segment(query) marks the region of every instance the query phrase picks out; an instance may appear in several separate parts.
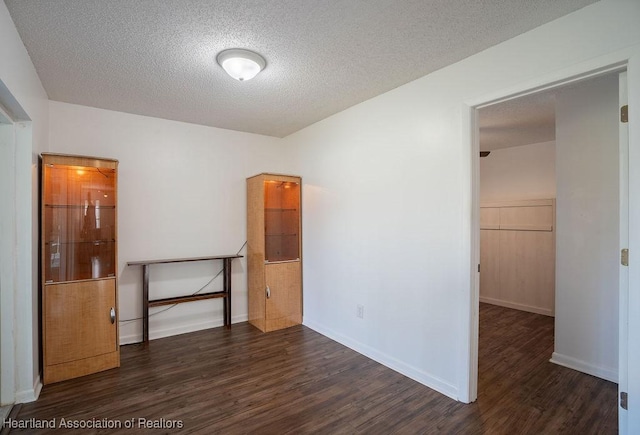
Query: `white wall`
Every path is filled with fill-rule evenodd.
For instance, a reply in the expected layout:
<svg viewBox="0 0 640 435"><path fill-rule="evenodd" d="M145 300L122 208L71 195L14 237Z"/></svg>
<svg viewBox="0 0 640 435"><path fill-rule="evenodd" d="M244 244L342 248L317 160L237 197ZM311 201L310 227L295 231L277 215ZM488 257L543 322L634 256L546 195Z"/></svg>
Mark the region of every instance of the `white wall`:
<svg viewBox="0 0 640 435"><path fill-rule="evenodd" d="M557 95L556 124L558 187L556 220L557 224L556 299L555 348L552 361L616 382L618 377L618 298L619 276L619 228L618 75L614 74L563 90Z"/></svg>
<svg viewBox="0 0 640 435"><path fill-rule="evenodd" d="M544 142L501 149L492 151L488 156L480 159L480 202L485 202L505 200L540 199L556 198L555 151L555 142Z"/></svg>
<svg viewBox="0 0 640 435"><path fill-rule="evenodd" d="M262 172L282 172L280 154L280 140L275 138L50 101L50 148L52 152L67 153L119 159L118 200L118 241L119 315L121 320L140 318L142 311L142 288L141 267L126 267L128 261L169 258L178 258L237 253L246 239L246 177ZM222 325L222 299L186 303L150 319L150 339L158 337ZM205 284L222 267L221 263L204 262L183 264L150 266L150 290L152 298L193 293ZM232 288L233 293L232 314L234 322L246 320L248 311L247 303L246 262L242 259L233 261ZM121 344L141 341L141 320L120 324ZM208 289L221 289L221 276Z"/></svg>
<svg viewBox="0 0 640 435"><path fill-rule="evenodd" d="M38 237L37 194L38 189L37 176L38 154L48 148L48 104L47 97L25 48L12 21L4 2L0 2L0 81L1 85L0 100L21 120L27 119L31 122L16 125L15 156L15 191L0 194L4 206L5 199L12 196L16 198L14 235L16 240L11 256L15 261L15 293L13 312L15 319L13 338L15 353L15 401L24 402L35 400L41 387L39 380L39 344L37 243ZM6 170L10 162L3 161L0 165L0 170ZM3 316L9 308L3 307Z"/></svg>
<svg viewBox="0 0 640 435"><path fill-rule="evenodd" d="M465 104L485 101L540 84L541 79L552 81L580 71L629 58L636 69L640 69L640 27L636 25L640 12L640 4L633 0L604 0L336 115L285 139L283 172L301 173L304 181L304 247L305 323L451 396L469 401L468 383L471 247L468 239L472 223L471 154L465 130ZM159 257L169 253L162 238L176 227L180 237L170 238L174 248L212 248L212 242L224 249L235 249L235 236L204 235L209 242L198 242L176 223L171 224L156 213L168 211L160 192L149 192L149 187L169 185L151 165L158 157L161 170L169 166L167 161L181 157L172 155L168 143L183 144L182 133L198 138L196 147L187 146L189 162L211 159L220 168L228 152L203 151L207 135L219 139L223 136L242 148L245 158L229 157L229 164L240 164L244 176L267 169L279 170L261 154L265 139L227 132L203 133L204 127L177 128L170 122L156 120L123 122L132 115L104 113L52 103L58 114L50 133L58 151L91 151L121 159L121 189L130 192L119 217L121 226L130 219L129 230L120 229L120 241L132 240L127 247L121 245L119 270L123 294L128 288L133 295L121 297L121 315L137 315L137 309L124 313L124 303L137 301L136 272L124 270L123 262L144 254ZM4 5L0 3L0 41L3 55L9 55L11 63L0 62L0 77L26 107L35 123L34 137L39 144L45 119L34 114L44 98ZM639 163L637 131L631 129L639 118L632 111L630 127L631 160ZM629 83L632 103L638 103L639 75L630 71ZM356 320L357 303L365 304L365 319ZM640 393L638 377L630 373L630 386ZM630 323L640 311L640 305L630 307ZM224 184L239 193L239 179ZM186 217L178 209L168 212L174 218ZM150 249L143 247L150 235L155 235ZM201 233L205 223L198 221L194 233ZM631 266L630 281L639 275ZM149 159L159 147L161 156ZM230 199L231 211L240 207ZM132 142L142 143L142 152ZM150 180L144 187L135 183ZM133 234L134 227L144 232ZM632 238L639 235L631 228ZM182 171L181 176L195 177ZM216 205L226 201L216 198ZM632 205L632 215L639 210Z"/></svg>
<svg viewBox="0 0 640 435"><path fill-rule="evenodd" d="M465 127L466 105L486 102L506 96L510 89L520 90L539 85L541 78L552 81L629 56L640 56L639 2L632 1L602 1L569 15L317 123L284 139L294 160L293 171L303 175L304 324L331 337L450 396L466 401L474 399L468 376L473 346L469 341L471 296L472 160ZM365 305L364 320L356 317L356 305ZM625 55L612 56L613 51L626 49Z"/></svg>

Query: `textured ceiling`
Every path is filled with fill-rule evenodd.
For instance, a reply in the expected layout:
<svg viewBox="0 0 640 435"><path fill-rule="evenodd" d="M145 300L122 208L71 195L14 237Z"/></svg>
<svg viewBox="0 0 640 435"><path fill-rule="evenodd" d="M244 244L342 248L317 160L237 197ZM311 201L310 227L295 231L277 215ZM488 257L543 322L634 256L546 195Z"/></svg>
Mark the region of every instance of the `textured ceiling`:
<svg viewBox="0 0 640 435"><path fill-rule="evenodd" d="M4 0L50 99L65 102L237 130L282 137L331 115L594 2L595 0L306 0L143 0ZM266 69L249 83L232 80L217 64L215 58L220 50L239 47L251 49L263 55L268 63Z"/></svg>
<svg viewBox="0 0 640 435"><path fill-rule="evenodd" d="M487 151L516 146L546 142L555 140L555 89L522 97L483 108L478 111L478 121L480 133L480 150Z"/></svg>

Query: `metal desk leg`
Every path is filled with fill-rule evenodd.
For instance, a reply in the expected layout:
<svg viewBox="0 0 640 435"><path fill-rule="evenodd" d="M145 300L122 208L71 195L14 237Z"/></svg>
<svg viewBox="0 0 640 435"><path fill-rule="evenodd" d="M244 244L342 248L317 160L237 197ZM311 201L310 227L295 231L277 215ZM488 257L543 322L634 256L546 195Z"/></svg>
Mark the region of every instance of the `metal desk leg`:
<svg viewBox="0 0 640 435"><path fill-rule="evenodd" d="M223 289L227 296L224 299L224 323L227 328L231 328L231 262L232 258L225 258L223 261L223 268L224 280Z"/></svg>

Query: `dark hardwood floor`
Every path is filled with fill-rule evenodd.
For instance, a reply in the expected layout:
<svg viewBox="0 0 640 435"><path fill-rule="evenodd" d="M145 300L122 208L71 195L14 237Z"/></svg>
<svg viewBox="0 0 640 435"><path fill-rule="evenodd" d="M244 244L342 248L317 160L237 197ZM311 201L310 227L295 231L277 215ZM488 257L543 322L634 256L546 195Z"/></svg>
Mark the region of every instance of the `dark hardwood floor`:
<svg viewBox="0 0 640 435"><path fill-rule="evenodd" d="M413 434L547 434L564 433L587 434L612 434L617 432L616 385L548 362L553 346L553 318L481 304L479 397L475 403L467 405L452 400L302 326L265 334L245 323L233 325L231 330L219 328L152 341L148 346L132 345L122 347L120 368L44 387L39 401L21 406L17 419L55 420L58 430L14 429L10 433L84 433L107 434L121 433L284 434L320 433ZM121 429L59 429L63 417L67 423L93 421L123 425ZM165 428L141 429L139 419ZM133 429L124 428L133 419Z"/></svg>

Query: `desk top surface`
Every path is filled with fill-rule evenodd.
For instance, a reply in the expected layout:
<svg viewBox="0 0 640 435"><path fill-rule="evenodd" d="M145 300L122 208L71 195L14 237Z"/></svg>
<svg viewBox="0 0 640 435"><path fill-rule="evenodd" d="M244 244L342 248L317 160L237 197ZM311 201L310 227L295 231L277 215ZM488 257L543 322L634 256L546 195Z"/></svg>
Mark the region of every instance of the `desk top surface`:
<svg viewBox="0 0 640 435"><path fill-rule="evenodd" d="M127 262L127 266L147 265L154 264L170 263L191 262L195 261L218 260L238 258L242 258L242 255L234 254L230 254L228 255L209 256L199 257L184 258L166 259L160 259L139 261L135 261Z"/></svg>

